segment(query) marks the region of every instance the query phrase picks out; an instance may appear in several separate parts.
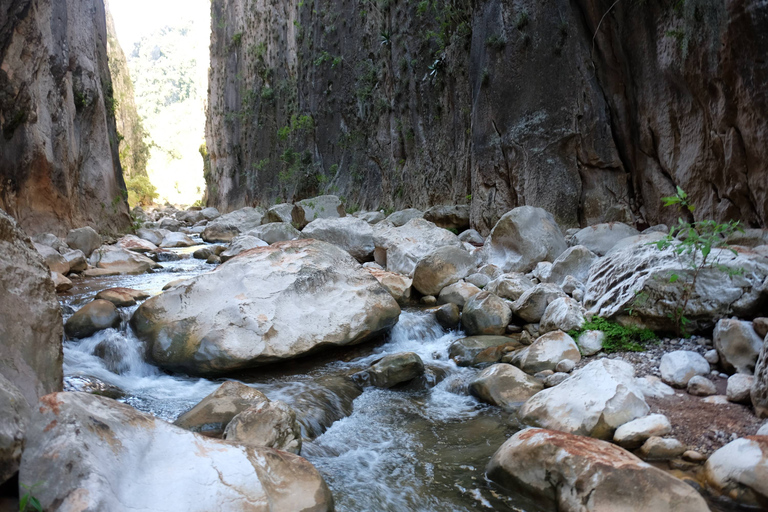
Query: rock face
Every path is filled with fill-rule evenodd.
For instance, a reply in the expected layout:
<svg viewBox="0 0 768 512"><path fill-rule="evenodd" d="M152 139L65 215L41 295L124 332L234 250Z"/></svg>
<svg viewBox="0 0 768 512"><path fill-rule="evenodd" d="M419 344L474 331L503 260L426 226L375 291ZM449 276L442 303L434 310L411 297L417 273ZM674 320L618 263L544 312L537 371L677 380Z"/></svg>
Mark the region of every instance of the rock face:
<svg viewBox="0 0 768 512"><path fill-rule="evenodd" d="M545 511L575 512L587 510L606 511L702 512L708 510L706 502L692 487L663 471L653 467L621 448L606 442L543 429L526 429L514 435L494 454L486 469L487 477L513 493L520 493L534 500Z"/></svg>
<svg viewBox="0 0 768 512"><path fill-rule="evenodd" d="M768 436L751 436L733 441L713 453L706 462L704 475L709 486L718 492L733 499L739 503L754 507L765 508L768 504L768 480L764 477L768 471Z"/></svg>
<svg viewBox="0 0 768 512"><path fill-rule="evenodd" d="M54 286L49 270L27 236L10 216L0 209L0 301L2 316L0 327L0 373L19 389L30 404L36 404L39 397L62 388L62 348L63 324Z"/></svg>
<svg viewBox="0 0 768 512"><path fill-rule="evenodd" d="M90 225L101 231L115 232L127 229L130 223L120 162L114 116L114 99L107 57L106 17L103 2L96 0L73 0L65 2L22 0L4 7L0 43L0 121L3 135L0 139L0 207L15 217L28 233L51 232L64 236L69 228Z"/></svg>
<svg viewBox="0 0 768 512"><path fill-rule="evenodd" d="M328 345L347 345L361 342L386 330L397 321L401 309L393 297L346 252L328 243L314 240L297 240L246 251L211 272L189 280L143 303L136 312L131 321L139 337L148 342L151 357L162 367L196 373L217 373L295 357Z"/></svg>
<svg viewBox="0 0 768 512"><path fill-rule="evenodd" d="M34 493L45 510L80 510L84 512L144 510L183 510L200 512L220 509L223 502L232 510L333 510L333 499L323 479L311 464L298 456L270 449L251 446L246 447L206 438L171 425L113 400L83 393L58 393L46 396L32 417L20 472L21 482L49 482ZM131 482L131 485L110 485L117 481Z"/></svg>

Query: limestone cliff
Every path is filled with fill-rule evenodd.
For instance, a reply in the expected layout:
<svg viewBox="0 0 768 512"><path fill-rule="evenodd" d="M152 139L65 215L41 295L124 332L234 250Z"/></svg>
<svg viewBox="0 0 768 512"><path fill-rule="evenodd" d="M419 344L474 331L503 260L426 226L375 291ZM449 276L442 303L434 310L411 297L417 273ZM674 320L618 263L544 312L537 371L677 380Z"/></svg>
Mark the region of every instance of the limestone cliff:
<svg viewBox="0 0 768 512"><path fill-rule="evenodd" d="M126 228L130 222L119 158L114 116L115 104L108 65L106 22L103 0L1 0L0 5L0 157L0 207L11 213L28 233L47 231L63 235L69 227L89 225L103 231L115 231Z"/></svg>

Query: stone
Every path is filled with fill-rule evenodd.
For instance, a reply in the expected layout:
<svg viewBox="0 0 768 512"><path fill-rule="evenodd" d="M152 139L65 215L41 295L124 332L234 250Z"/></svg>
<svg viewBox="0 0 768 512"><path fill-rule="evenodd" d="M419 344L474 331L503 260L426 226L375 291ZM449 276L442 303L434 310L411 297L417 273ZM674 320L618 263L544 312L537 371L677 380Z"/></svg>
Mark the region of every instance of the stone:
<svg viewBox="0 0 768 512"><path fill-rule="evenodd" d="M561 286L561 289L567 294L572 296L576 301L577 299L580 303L583 299L583 291L586 286L571 275L565 277Z"/></svg>
<svg viewBox="0 0 768 512"><path fill-rule="evenodd" d="M581 329L586 321L584 317L584 309L578 302L569 297L560 297L549 303L541 319L539 331L542 334L558 330L567 332L572 330Z"/></svg>
<svg viewBox="0 0 768 512"><path fill-rule="evenodd" d="M408 209L397 211L389 215L385 220L393 225L393 226L398 227L405 225L408 222L413 219L419 218L423 218L424 216L423 212L417 209L413 208L408 208Z"/></svg>
<svg viewBox="0 0 768 512"><path fill-rule="evenodd" d="M481 289L485 287L489 283L491 282L492 278L484 274L476 272L468 275L464 279L465 282L472 284L476 286Z"/></svg>
<svg viewBox="0 0 768 512"><path fill-rule="evenodd" d="M67 291L71 289L73 285L72 281L67 278L60 273L51 271L50 274L55 287L55 291L58 293L62 293Z"/></svg>
<svg viewBox="0 0 768 512"><path fill-rule="evenodd" d="M502 298L513 301L517 300L527 291L534 287L533 282L521 273L508 273L499 276L486 285L485 290L495 294Z"/></svg>
<svg viewBox="0 0 768 512"><path fill-rule="evenodd" d="M0 409L1 413L0 418L0 484L4 483L15 474L18 469L24 445L25 434L30 416L30 407L20 390L0 373Z"/></svg>
<svg viewBox="0 0 768 512"><path fill-rule="evenodd" d="M564 237L553 216L541 208L529 206L523 206L514 209L503 215L493 228L482 249L484 259L488 263L492 263L506 272L530 272L538 262L545 261L552 262L565 251L567 247Z"/></svg>
<svg viewBox="0 0 768 512"><path fill-rule="evenodd" d="M135 275L144 273L152 269L158 268L161 266L151 259L145 256L118 246L103 246L93 252L88 261L92 266L119 274Z"/></svg>
<svg viewBox="0 0 768 512"><path fill-rule="evenodd" d="M472 395L484 402L501 407L507 410L515 410L531 397L543 389L542 383L512 365L500 363L488 367L479 373L469 384L469 390Z"/></svg>
<svg viewBox="0 0 768 512"><path fill-rule="evenodd" d="M470 243L470 244L478 247L484 245L485 239L480 233L473 229L469 229L459 234L459 239L461 242Z"/></svg>
<svg viewBox="0 0 768 512"><path fill-rule="evenodd" d="M228 441L251 446L263 446L296 454L300 453L302 443L301 429L297 421L296 411L281 401L267 401L254 405L234 416L225 429L224 438Z"/></svg>
<svg viewBox="0 0 768 512"><path fill-rule="evenodd" d="M436 249L419 260L414 271L413 282L413 287L424 295L438 295L443 288L456 282L465 277L476 268L475 260L469 253L462 248L450 246L444 246Z"/></svg>
<svg viewBox="0 0 768 512"><path fill-rule="evenodd" d="M225 372L297 357L319 347L342 346L360 343L387 331L398 320L400 308L395 300L366 269L362 268L348 253L326 242L307 239L278 243L244 252L220 266L213 272L195 277L144 302L133 315L131 322L137 335L146 342L151 359L163 368L197 374Z"/></svg>
<svg viewBox="0 0 768 512"><path fill-rule="evenodd" d="M311 222L303 229L301 234L302 238L311 238L324 241L333 244L346 251L359 262L372 261L374 252L373 231L371 225L364 221L350 216L337 218L319 218Z"/></svg>
<svg viewBox="0 0 768 512"><path fill-rule="evenodd" d="M392 272L369 267L365 269L378 280L382 287L388 291L399 304L407 304L411 299L412 283L412 279L406 276Z"/></svg>
<svg viewBox="0 0 768 512"><path fill-rule="evenodd" d="M230 421L239 414L248 409L269 403L269 399L261 392L254 388L236 381L227 381L220 385L215 391L204 398L192 408L181 415L174 421L174 425L193 432L205 434L210 437L221 437Z"/></svg>
<svg viewBox="0 0 768 512"><path fill-rule="evenodd" d="M768 334L768 317L760 317L753 319L752 324L753 329L754 329L756 334L763 340Z"/></svg>
<svg viewBox="0 0 768 512"><path fill-rule="evenodd" d="M266 223L286 223L291 224L293 217L293 210L299 208L293 204L283 203L273 206L268 209ZM296 216L300 215L298 212Z"/></svg>
<svg viewBox="0 0 768 512"><path fill-rule="evenodd" d="M591 356L601 351L603 347L603 343L605 339L605 334L601 331L589 330L581 333L578 338L577 343L583 356Z"/></svg>
<svg viewBox="0 0 768 512"><path fill-rule="evenodd" d="M153 229L141 228L135 231L137 237L149 242L155 246L157 246L163 242L164 235L158 231Z"/></svg>
<svg viewBox="0 0 768 512"><path fill-rule="evenodd" d="M219 255L221 262L225 262L248 250L268 246L266 242L260 239L250 235L238 235L233 239L228 247Z"/></svg>
<svg viewBox="0 0 768 512"><path fill-rule="evenodd" d="M373 212L355 212L354 216L372 225L376 224L384 220L385 220L385 216L383 212L379 211Z"/></svg>
<svg viewBox="0 0 768 512"><path fill-rule="evenodd" d="M716 451L710 456L704 467L704 477L710 489L717 493L727 497L742 505L764 509L768 495L768 479L764 478L768 471L768 436L750 436L732 441Z"/></svg>
<svg viewBox="0 0 768 512"><path fill-rule="evenodd" d="M363 386L373 386L383 388L389 388L412 380L424 374L424 365L422 360L416 353L410 352L405 352L386 356L373 364L370 368L352 375L353 380Z"/></svg>
<svg viewBox="0 0 768 512"><path fill-rule="evenodd" d="M439 306L435 312L435 318L439 325L445 329L455 329L458 327L460 319L460 310L455 304L450 303Z"/></svg>
<svg viewBox="0 0 768 512"><path fill-rule="evenodd" d="M125 235L118 240L117 245L121 248L140 253L146 253L158 250L158 246L162 241L166 235L170 235L171 232L163 230L164 235L157 232L161 237L160 242L157 244L134 235Z"/></svg>
<svg viewBox="0 0 768 512"><path fill-rule="evenodd" d="M62 254L63 258L68 262L70 272L80 273L86 270L88 266L87 260L84 253L79 250L69 250Z"/></svg>
<svg viewBox="0 0 768 512"><path fill-rule="evenodd" d="M614 434L613 441L617 444L626 449L633 450L642 446L645 441L652 437L662 437L671 433L672 427L668 418L662 414L653 414L633 420L619 427Z"/></svg>
<svg viewBox="0 0 768 512"><path fill-rule="evenodd" d="M688 393L695 396L709 396L717 394L717 390L714 383L707 378L699 375L695 375L688 381L687 388Z"/></svg>
<svg viewBox="0 0 768 512"><path fill-rule="evenodd" d="M305 226L316 219L327 219L332 218L345 217L346 213L343 205L338 197L334 195L324 195L297 202L291 213L291 221L293 225L299 229L304 229Z"/></svg>
<svg viewBox="0 0 768 512"><path fill-rule="evenodd" d="M531 273L535 279L536 279L540 282L545 282L549 276L553 264L550 262L538 262Z"/></svg>
<svg viewBox="0 0 768 512"><path fill-rule="evenodd" d="M660 398L669 397L675 395L674 389L661 381L657 376L648 375L641 378L637 378L635 382L646 398Z"/></svg>
<svg viewBox="0 0 768 512"><path fill-rule="evenodd" d="M547 283L541 283L525 291L513 304L512 309L516 316L530 323L538 323L542 318L549 304L559 298L566 297L565 293L555 284Z"/></svg>
<svg viewBox="0 0 768 512"><path fill-rule="evenodd" d="M700 354L690 351L675 351L664 354L661 359L660 369L662 380L669 385L680 388L686 388L691 378L697 375L704 376L708 374L710 370L709 364Z"/></svg>
<svg viewBox="0 0 768 512"><path fill-rule="evenodd" d="M437 299L435 296L431 295L425 295L427 296L422 296L419 301L420 304L431 307L437 304Z"/></svg>
<svg viewBox="0 0 768 512"><path fill-rule="evenodd" d="M90 256L94 250L98 249L102 244L102 239L96 230L89 226L70 230L67 235L66 240L67 245L72 249L79 250L83 252L86 258Z"/></svg>
<svg viewBox="0 0 768 512"><path fill-rule="evenodd" d="M555 372L559 373L563 373L567 374L573 371L577 363L570 359L564 359L559 362L555 368Z"/></svg>
<svg viewBox="0 0 768 512"><path fill-rule="evenodd" d="M205 207L200 212L205 219L209 221L213 220L217 218L221 215L218 209L214 207Z"/></svg>
<svg viewBox="0 0 768 512"><path fill-rule="evenodd" d="M552 264L546 276L542 281L556 284L562 286L568 276L580 282L586 282L589 276L589 270L591 266L599 257L583 245L577 245L566 249Z"/></svg>
<svg viewBox="0 0 768 512"><path fill-rule="evenodd" d="M468 335L500 335L506 333L506 328L511 319L511 311L505 302L497 296L489 292L483 291L471 297L464 306L462 316L462 324L465 331Z"/></svg>
<svg viewBox="0 0 768 512"><path fill-rule="evenodd" d="M247 232L246 234L253 236L262 240L268 244L271 244L283 241L288 241L297 239L301 236L301 232L299 231L288 222L271 222L259 226Z"/></svg>
<svg viewBox="0 0 768 512"><path fill-rule="evenodd" d="M120 287L103 289L96 295L96 299L101 299L109 301L118 307L129 307L135 305L138 300L143 300L149 297L148 293L137 290Z"/></svg>
<svg viewBox="0 0 768 512"><path fill-rule="evenodd" d="M232 241L236 236L247 232L261 225L266 217L266 213L263 208L258 208L246 207L220 216L214 220L210 221L201 235L202 239L206 242L211 243L223 242L228 243Z"/></svg>
<svg viewBox="0 0 768 512"><path fill-rule="evenodd" d="M526 402L520 412L521 419L527 424L575 434L604 439L612 439L616 429L627 422L645 416L650 412L642 392L635 382L633 366L623 361L608 359L599 359L574 372L560 385L538 393Z"/></svg>
<svg viewBox="0 0 768 512"><path fill-rule="evenodd" d="M454 341L449 348L449 357L459 366L471 366L482 363L497 362L506 354L511 353L523 347L518 339L514 337L500 336L470 336Z"/></svg>
<svg viewBox="0 0 768 512"><path fill-rule="evenodd" d="M582 229L573 236L573 245L582 245L594 253L599 256L604 256L620 241L629 237L636 236L640 234L638 230L625 224L619 222L599 224Z"/></svg>
<svg viewBox="0 0 768 512"><path fill-rule="evenodd" d="M49 246L40 244L34 244L35 248L42 257L45 263L52 272L57 272L62 275L67 275L70 270L70 266L66 259L57 251Z"/></svg>
<svg viewBox="0 0 768 512"><path fill-rule="evenodd" d="M174 232L178 232L182 226L181 222L173 218L169 217L164 217L166 218L161 219L158 225L159 228Z"/></svg>
<svg viewBox="0 0 768 512"><path fill-rule="evenodd" d="M121 320L118 312L114 304L106 300L97 299L77 310L75 314L70 317L65 324L65 332L69 338L86 338L91 336L98 331L119 326Z"/></svg>
<svg viewBox="0 0 768 512"><path fill-rule="evenodd" d="M701 463L706 460L706 456L696 451L692 450L686 450L682 456L683 460L688 462L695 463Z"/></svg>
<svg viewBox="0 0 768 512"><path fill-rule="evenodd" d="M712 365L716 365L719 361L719 355L717 351L718 350L712 349L710 350L709 350L705 353L704 358Z"/></svg>
<svg viewBox="0 0 768 512"><path fill-rule="evenodd" d="M750 394L752 403L754 407L756 415L761 418L768 418L768 336L766 336L757 362L754 376L755 378Z"/></svg>
<svg viewBox="0 0 768 512"><path fill-rule="evenodd" d="M670 438L664 438L655 436L647 439L638 450L638 456L644 460L652 461L655 460L670 460L680 457L687 450L686 446L676 439Z"/></svg>
<svg viewBox="0 0 768 512"><path fill-rule="evenodd" d="M768 423L765 423L759 428L756 435L761 436L768 436Z"/></svg>
<svg viewBox="0 0 768 512"><path fill-rule="evenodd" d="M478 287L470 283L461 281L447 286L442 289L438 297L438 304L454 304L461 309L465 306L466 302L482 291Z"/></svg>
<svg viewBox="0 0 768 512"><path fill-rule="evenodd" d="M718 353L721 365L726 372L731 373L736 372L750 375L754 373L756 361L764 341L756 333L752 327L752 323L735 319L720 319L716 325L713 334L714 346Z"/></svg>
<svg viewBox="0 0 768 512"><path fill-rule="evenodd" d="M530 428L518 432L504 443L493 456L486 469L487 478L509 491L512 496L523 495L542 510L554 512L601 511L645 512L700 512L708 510L708 506L696 490L679 479L642 461L624 449L606 442L549 430Z"/></svg>
<svg viewBox="0 0 768 512"><path fill-rule="evenodd" d="M469 229L470 225L470 205L442 205L440 206L434 206L425 211L423 217L427 220L434 223L439 227L460 232Z"/></svg>
<svg viewBox="0 0 768 512"><path fill-rule="evenodd" d="M547 389L558 385L566 381L569 376L568 373L562 372L556 372L551 375L547 376L544 380L544 385Z"/></svg>
<svg viewBox="0 0 768 512"><path fill-rule="evenodd" d="M531 374L546 370L555 370L560 362L567 360L577 363L582 359L577 345L569 335L561 331L554 331L541 336L531 345L515 353L511 362L527 373Z"/></svg>
<svg viewBox="0 0 768 512"><path fill-rule="evenodd" d="M224 503L227 510L311 510L319 512L333 510L333 499L327 486L315 468L303 458L269 448L239 445L202 436L182 429L108 398L77 392L48 395L34 411L21 464L20 482L47 482L34 491L44 510L68 510L125 512L131 510L182 510L192 512L220 510ZM131 485L108 485L109 482L131 482Z"/></svg>
<svg viewBox="0 0 768 512"><path fill-rule="evenodd" d="M42 233L30 237L33 243L47 246L62 254L67 251L71 249L67 244L54 234L50 233Z"/></svg>
<svg viewBox="0 0 768 512"><path fill-rule="evenodd" d="M726 395L729 402L740 403L750 404L750 392L755 380L754 376L743 374L734 374L728 378L727 384Z"/></svg>
<svg viewBox="0 0 768 512"><path fill-rule="evenodd" d="M438 227L432 223L421 218L413 218L401 227L393 227L389 222L383 222L374 226L374 255L375 261L390 271L412 276L419 260L441 246L461 247L461 243L456 235L449 231Z"/></svg>
<svg viewBox="0 0 768 512"><path fill-rule="evenodd" d="M190 247L197 244L196 242L183 233L175 232L169 234L165 236L159 247L163 248L167 248Z"/></svg>
<svg viewBox="0 0 768 512"><path fill-rule="evenodd" d="M177 220L182 223L193 225L199 222L207 220L199 209L189 209L185 211L177 214Z"/></svg>

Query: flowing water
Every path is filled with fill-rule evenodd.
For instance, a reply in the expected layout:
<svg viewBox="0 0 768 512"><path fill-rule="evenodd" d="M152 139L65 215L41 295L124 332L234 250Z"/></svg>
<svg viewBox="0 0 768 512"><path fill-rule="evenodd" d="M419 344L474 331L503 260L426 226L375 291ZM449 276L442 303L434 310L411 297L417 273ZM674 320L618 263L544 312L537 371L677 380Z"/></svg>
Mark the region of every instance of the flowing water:
<svg viewBox="0 0 768 512"><path fill-rule="evenodd" d="M448 357L448 347L463 333L443 331L430 314L406 309L384 342L338 350L289 363L236 375L237 379L258 388L271 399L285 401L297 410L305 439L301 454L313 463L324 476L333 493L338 511L453 511L480 510L533 510L521 500L511 500L497 493L484 477L484 468L494 451L516 430L513 418L507 413L479 403L467 393L467 383L478 370L458 367ZM82 389L97 381L122 390L120 400L170 422L218 387L222 381L167 374L145 360L143 346L126 323L135 308L122 308L123 322L120 328L102 331L88 339L64 342L64 368L68 389ZM166 283L213 270L214 266L188 257L179 261L163 263L163 270L150 274L91 279L80 282L62 301L65 317L87 302L101 289L116 286L135 288L156 295ZM418 353L428 369L424 378L396 390L368 388L361 392L347 377L385 355L408 351ZM196 247L174 250L187 257Z"/></svg>

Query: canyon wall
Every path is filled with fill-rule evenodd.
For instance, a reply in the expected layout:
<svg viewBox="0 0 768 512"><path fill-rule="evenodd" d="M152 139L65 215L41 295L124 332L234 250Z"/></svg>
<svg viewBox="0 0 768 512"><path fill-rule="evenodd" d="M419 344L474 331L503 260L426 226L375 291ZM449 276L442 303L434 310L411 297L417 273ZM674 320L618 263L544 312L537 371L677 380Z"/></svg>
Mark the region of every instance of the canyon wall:
<svg viewBox="0 0 768 512"><path fill-rule="evenodd" d="M696 218L740 219L750 226L768 225L768 103L768 2L761 0L511 0L406 2L402 0L213 0L206 175L209 203L225 210L328 193L342 195L349 206L367 208L427 207L444 203L471 203L472 224L484 233L509 209L523 204L545 207L566 227L619 220L643 225L675 221L679 213L662 207L660 198L682 186L697 205Z"/></svg>
<svg viewBox="0 0 768 512"><path fill-rule="evenodd" d="M101 231L114 232L130 226L125 190L119 158L114 113L116 107L108 65L106 22L103 0L0 0L0 207L10 213L28 233L51 232L62 235L71 227L89 225Z"/></svg>

